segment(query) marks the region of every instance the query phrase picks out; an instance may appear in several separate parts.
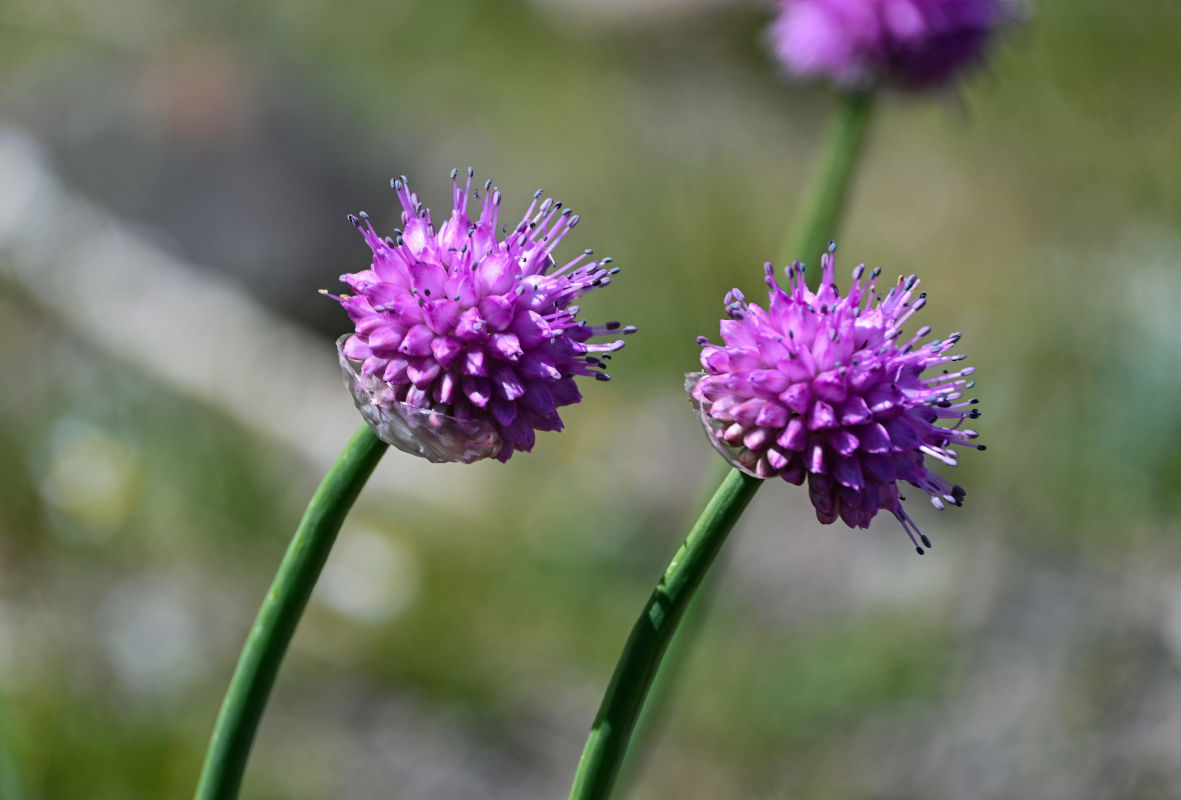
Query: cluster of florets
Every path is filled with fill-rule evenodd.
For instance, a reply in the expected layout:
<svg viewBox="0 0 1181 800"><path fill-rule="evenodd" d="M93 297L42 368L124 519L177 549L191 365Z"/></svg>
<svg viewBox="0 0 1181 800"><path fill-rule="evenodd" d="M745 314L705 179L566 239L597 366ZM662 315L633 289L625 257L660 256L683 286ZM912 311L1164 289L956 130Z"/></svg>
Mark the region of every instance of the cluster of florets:
<svg viewBox="0 0 1181 800"><path fill-rule="evenodd" d="M403 178L391 181L402 207L402 225L391 238L379 235L365 214L350 217L373 252L371 268L340 276L355 294L337 297L357 328L340 342L341 364L358 407L380 437L399 448L434 461L472 461L490 456L506 462L514 452L532 449L536 431L559 431L563 426L557 409L582 399L574 379L580 375L609 380L603 369L611 353L625 346L623 339L591 344L591 338L610 333L627 334L635 329L614 322L595 327L577 319L579 295L610 282L618 268L586 251L559 267L551 254L580 218L538 191L518 225L497 231L501 193L487 181L482 199L469 170L466 185L452 171L453 205L451 216L436 229L427 210ZM468 218L469 197L483 202L478 219Z"/></svg>
<svg viewBox="0 0 1181 800"><path fill-rule="evenodd" d="M851 527L866 527L881 508L894 513L920 553L931 544L901 507L897 481L906 481L927 494L935 508L962 504L965 492L926 469L927 457L954 466L957 462L956 447L984 448L971 442L978 436L962 424L979 416L975 399L964 400L961 393L973 386L970 367L923 377L924 370L963 360L964 356L948 354L961 338L959 333L920 345L931 329L925 326L900 343L903 326L926 302L925 293L915 296L918 277L900 278L884 298L876 292L880 269L873 270L864 285L865 265L856 268L848 294L841 298L834 279L833 247L822 259L822 283L815 294L805 286L803 263L787 267L787 291L776 282L772 265L766 265L766 281L771 291L767 310L747 301L737 289L725 297L729 319L721 321L721 346L700 337L702 372L690 376L689 390L712 442L734 467L759 478L780 477L796 486L808 481L810 499L822 524L841 519Z"/></svg>
<svg viewBox="0 0 1181 800"><path fill-rule="evenodd" d="M790 73L801 78L821 78L846 88L864 88L884 82L913 90L942 84L979 59L994 28L1014 15L1014 0L781 0L779 15L770 30L771 47Z"/></svg>

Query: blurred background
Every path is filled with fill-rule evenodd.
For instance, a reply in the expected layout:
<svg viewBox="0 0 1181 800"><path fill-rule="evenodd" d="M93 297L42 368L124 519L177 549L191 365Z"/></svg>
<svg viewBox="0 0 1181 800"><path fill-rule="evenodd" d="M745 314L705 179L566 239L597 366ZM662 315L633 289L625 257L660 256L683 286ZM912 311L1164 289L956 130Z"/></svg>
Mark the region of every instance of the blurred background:
<svg viewBox="0 0 1181 800"><path fill-rule="evenodd" d="M244 798L564 798L596 706L631 623L680 540L716 461L682 392L683 374L696 368L697 334L715 335L726 289L760 292L763 262L778 253L833 101L823 90L789 86L765 53L766 3L717 0L573 0L238 3L189 0L2 0L0 21L0 798L7 800L190 797L219 701L246 632L308 495L359 420L339 376L333 344L348 320L316 291L367 264L368 250L344 214L365 209L387 230L397 222L389 178L405 172L436 217L449 200L448 170L469 165L501 186L510 218L540 186L584 215L562 251L591 247L624 267L612 288L587 297L585 317L639 324L612 375L564 415L568 428L507 465L436 466L390 451L345 527L287 660L255 746ZM862 261L922 277L932 300L923 314L938 334L961 329L982 400L984 454L970 454L952 478L969 488L966 507L939 514L918 501L908 507L936 546L920 560L890 517L866 532L818 526L803 491L767 485L733 535L678 648L620 795L636 798L1167 798L1181 796L1181 316L1181 3L1042 0L1032 20L999 40L990 65L941 98L887 97L879 106L839 243L840 274Z"/></svg>

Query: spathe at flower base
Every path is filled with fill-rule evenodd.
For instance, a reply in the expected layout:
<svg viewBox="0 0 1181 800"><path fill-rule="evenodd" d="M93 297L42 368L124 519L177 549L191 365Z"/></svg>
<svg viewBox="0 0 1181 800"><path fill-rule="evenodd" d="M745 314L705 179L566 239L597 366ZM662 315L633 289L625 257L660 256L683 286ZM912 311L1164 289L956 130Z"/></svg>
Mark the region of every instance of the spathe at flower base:
<svg viewBox="0 0 1181 800"><path fill-rule="evenodd" d="M457 462L468 463L496 456L503 444L495 426L486 420L460 420L436 409L414 407L397 400L395 387L374 376L360 373L359 363L348 358L343 351L350 334L337 340L338 355L347 386L359 412L379 439L403 451L435 463Z"/></svg>
<svg viewBox="0 0 1181 800"><path fill-rule="evenodd" d="M341 365L358 409L379 437L399 449L431 460L468 462L493 457L506 462L514 452L532 450L536 431L559 431L564 427L557 409L581 400L575 377L610 380L604 369L610 354L625 346L622 339L595 344L589 340L609 333L628 334L636 330L613 321L596 327L579 320L576 299L591 289L607 285L619 271L610 258L596 260L589 249L559 267L553 257L554 249L580 219L538 190L517 227L496 235L501 193L486 181L482 199L470 171L462 188L454 170L452 215L436 230L429 213L402 178L391 182L402 206L402 226L392 238L379 236L365 213L351 219L373 252L371 268L340 277L356 294L337 297L357 328L338 342ZM481 212L474 221L467 214L470 197L482 200Z"/></svg>
<svg viewBox="0 0 1181 800"><path fill-rule="evenodd" d="M816 294L805 287L803 266L799 261L786 269L788 290L779 287L770 264L765 267L771 299L766 310L746 300L737 289L726 295L728 319L721 322L721 346L701 337L703 372L690 375L686 387L714 446L735 468L758 478L780 477L799 486L806 480L818 520L826 525L839 518L851 527L865 528L882 508L894 514L920 553L930 544L901 505L897 481L906 481L924 492L936 508L962 504L965 491L926 469L927 457L955 466L958 447L984 448L973 443L977 432L962 427L965 421L979 417L975 399L963 400L962 392L974 386L971 367L923 378L924 370L962 360L965 356L947 354L960 339L959 333L921 345L931 328L924 327L900 344L901 327L926 303L925 293L915 297L918 277L900 278L884 299L876 293L880 269L875 269L863 285L864 264L855 269L848 295L841 297L834 280L834 260L831 250L822 257L822 282Z"/></svg>

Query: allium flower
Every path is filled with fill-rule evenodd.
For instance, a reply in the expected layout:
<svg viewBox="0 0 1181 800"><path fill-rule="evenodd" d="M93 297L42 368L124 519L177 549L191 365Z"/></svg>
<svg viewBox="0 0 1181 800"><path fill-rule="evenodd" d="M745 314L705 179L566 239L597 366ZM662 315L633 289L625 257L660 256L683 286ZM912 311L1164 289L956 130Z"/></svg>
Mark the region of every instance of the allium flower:
<svg viewBox="0 0 1181 800"><path fill-rule="evenodd" d="M905 480L927 494L935 508L961 504L966 492L926 469L927 457L955 466L958 446L985 449L970 442L977 434L960 426L979 415L975 399L963 401L961 391L972 387L970 367L923 377L924 370L964 359L947 353L960 339L959 333L921 345L931 328L922 327L900 344L901 327L926 303L925 293L914 298L918 277L901 278L883 299L877 292L878 268L863 286L864 264L854 269L850 292L842 298L834 282L834 246L822 257L822 284L815 294L804 285L804 265L798 262L787 268L788 291L777 284L770 263L765 266L770 299L767 310L747 301L736 288L725 297L730 319L721 321L722 346L701 337L703 373L690 374L687 386L712 442L734 467L759 478L779 477L798 486L808 480L810 498L820 523L833 523L839 516L848 526L865 528L881 508L893 512L920 553L931 544L901 507L897 481Z"/></svg>
<svg viewBox="0 0 1181 800"><path fill-rule="evenodd" d="M374 253L371 268L340 277L356 294L337 297L357 328L338 343L347 382L359 409L381 439L403 450L436 461L471 461L491 457L507 462L515 450L531 451L537 431L557 431L563 428L557 409L581 400L575 376L608 380L604 360L625 344L623 340L590 344L589 339L612 332L626 334L635 331L614 321L595 327L577 319L577 299L591 288L607 285L619 268L609 266L612 259L590 260L590 249L557 268L552 251L580 219L538 191L520 223L497 238L500 192L487 182L481 199L469 169L466 185L460 186L453 171L453 210L437 231L428 212L403 179L391 181L403 208L402 225L393 238L378 236L366 214L350 218ZM482 200L478 219L468 218L469 197Z"/></svg>
<svg viewBox="0 0 1181 800"><path fill-rule="evenodd" d="M770 29L770 42L776 55L793 75L803 78L821 77L846 88L858 88L884 82L915 89L942 84L981 56L992 30L1001 22L1013 16L1013 0L780 0L780 13Z"/></svg>

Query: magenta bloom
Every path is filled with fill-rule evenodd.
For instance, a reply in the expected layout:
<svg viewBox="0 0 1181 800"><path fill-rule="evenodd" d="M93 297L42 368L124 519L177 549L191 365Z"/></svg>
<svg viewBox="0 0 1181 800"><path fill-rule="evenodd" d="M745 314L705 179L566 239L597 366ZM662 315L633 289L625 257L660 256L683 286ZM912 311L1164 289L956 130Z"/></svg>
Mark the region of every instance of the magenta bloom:
<svg viewBox="0 0 1181 800"><path fill-rule="evenodd" d="M965 358L946 354L959 340L961 334L919 345L931 330L925 326L900 344L902 326L926 303L925 293L914 298L918 277L901 278L883 300L877 293L878 268L863 286L864 264L853 271L853 285L843 299L835 285L832 249L822 257L822 285L815 295L804 284L804 266L798 262L787 269L788 292L777 285L771 264L765 266L771 296L767 310L746 301L736 288L725 297L730 319L721 321L722 346L700 338L704 371L690 376L689 390L713 443L734 467L759 478L779 477L798 486L808 479L810 498L820 522L828 524L840 517L848 526L866 528L880 509L895 514L920 553L931 544L901 507L897 481L905 480L927 494L935 508L961 504L966 492L927 470L927 457L955 466L957 445L985 449L971 443L977 434L960 426L979 415L975 399L964 401L960 391L973 387L971 367L922 377L925 370Z"/></svg>
<svg viewBox="0 0 1181 800"><path fill-rule="evenodd" d="M1012 16L1012 0L780 0L780 12L769 32L774 53L793 75L802 78L823 78L845 88L862 88L884 82L915 90L942 84L980 57L994 27Z"/></svg>
<svg viewBox="0 0 1181 800"><path fill-rule="evenodd" d="M592 288L607 285L619 268L608 266L612 259L590 260L589 250L558 267L551 253L580 218L538 192L520 222L500 239L496 233L501 193L487 181L481 199L469 171L466 186L460 187L453 170L453 210L437 231L428 212L403 179L391 181L403 208L402 225L393 238L379 236L365 214L350 218L374 253L371 268L340 277L356 294L338 297L357 329L339 342L342 367L358 408L380 438L401 449L434 461L472 461L493 456L507 462L514 450L531 451L537 431L559 431L563 426L557 409L581 400L575 376L608 380L603 362L625 342L590 343L589 339L611 332L632 333L614 321L595 327L578 320L577 298ZM469 197L482 200L478 219L468 217Z"/></svg>

